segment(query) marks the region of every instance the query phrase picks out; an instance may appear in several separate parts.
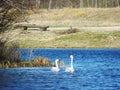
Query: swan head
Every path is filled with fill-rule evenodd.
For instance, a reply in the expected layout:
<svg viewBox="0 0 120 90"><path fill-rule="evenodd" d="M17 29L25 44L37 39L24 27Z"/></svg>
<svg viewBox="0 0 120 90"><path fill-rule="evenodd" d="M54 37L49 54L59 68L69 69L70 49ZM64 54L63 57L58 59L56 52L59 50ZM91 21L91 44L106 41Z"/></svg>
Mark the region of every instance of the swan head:
<svg viewBox="0 0 120 90"><path fill-rule="evenodd" d="M74 56L73 58L73 55L70 55L70 59L73 60Z"/></svg>
<svg viewBox="0 0 120 90"><path fill-rule="evenodd" d="M58 59L54 60L57 62L60 60Z"/></svg>

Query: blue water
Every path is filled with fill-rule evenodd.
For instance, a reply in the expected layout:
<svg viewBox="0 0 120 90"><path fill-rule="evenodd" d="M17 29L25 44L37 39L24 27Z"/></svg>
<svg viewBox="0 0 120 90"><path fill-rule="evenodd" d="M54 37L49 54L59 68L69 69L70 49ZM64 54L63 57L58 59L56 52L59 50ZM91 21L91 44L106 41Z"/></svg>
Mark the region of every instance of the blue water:
<svg viewBox="0 0 120 90"><path fill-rule="evenodd" d="M66 63L66 66L70 66L70 61L68 57L71 54L75 55L74 56L74 67L75 71L73 74L69 73L66 73L64 67L60 67L60 72L56 73L50 71L51 67L41 68L42 67L24 68L20 68L4 69L0 69L0 90L120 90L120 49L33 49L32 59L38 56L43 56L48 58L52 62L57 58ZM29 60L31 59L29 53L30 49L22 49L22 51L24 51L21 58L24 60Z"/></svg>

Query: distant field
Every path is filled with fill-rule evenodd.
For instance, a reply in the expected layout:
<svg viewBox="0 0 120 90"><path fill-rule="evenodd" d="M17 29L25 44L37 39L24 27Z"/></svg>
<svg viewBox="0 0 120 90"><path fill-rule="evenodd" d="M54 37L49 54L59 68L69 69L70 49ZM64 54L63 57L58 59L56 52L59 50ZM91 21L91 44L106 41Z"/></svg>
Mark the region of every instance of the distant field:
<svg viewBox="0 0 120 90"><path fill-rule="evenodd" d="M74 32L69 30L57 31L36 31L32 30L27 32L24 32L20 30L14 30L7 33L6 33L3 35L5 39L5 35L8 39L9 36L9 43L8 41L7 46L11 46L11 42L12 43L14 42L19 44L21 46L19 47L28 48L120 48L120 31L86 31L80 30L74 31Z"/></svg>
<svg viewBox="0 0 120 90"><path fill-rule="evenodd" d="M42 31L36 30L32 30L24 31L20 29L17 29L8 31L0 36L1 37L5 38L9 38L9 43L8 41L7 46L11 46L11 43L16 42L14 43L19 43L20 47L29 48L53 48L120 48L120 30L114 30L114 27L112 26L120 26L120 17L119 19L120 13L120 9L118 8L111 8L105 9L101 8L95 9L91 8L83 9L85 8L81 9L62 9L44 10L39 10L27 11L29 15L27 17L28 22L21 22L22 24L26 23L29 24L46 25L44 26L59 27L69 26L78 27L97 27L96 29L92 30L88 28L85 30L80 29L71 31L69 30L61 30L63 31L58 30ZM111 30L105 31L105 27L109 27L109 26L113 27ZM97 28L105 26L104 27L104 28L99 30Z"/></svg>
<svg viewBox="0 0 120 90"><path fill-rule="evenodd" d="M54 9L47 11L49 10L37 10L29 11L27 12L31 15L28 16L28 21L27 23L37 24L40 25L57 26L119 26L120 24L120 17L119 19L120 13L120 9L118 8L96 8L98 9L94 8L90 8L74 9L70 9L64 8L66 9ZM24 23L26 23L25 21Z"/></svg>

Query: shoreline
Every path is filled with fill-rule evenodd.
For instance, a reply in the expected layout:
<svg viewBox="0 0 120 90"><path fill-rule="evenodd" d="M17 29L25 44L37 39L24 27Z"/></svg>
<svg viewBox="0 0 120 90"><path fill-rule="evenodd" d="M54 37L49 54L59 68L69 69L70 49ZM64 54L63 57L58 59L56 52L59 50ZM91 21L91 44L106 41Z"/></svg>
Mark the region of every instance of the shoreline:
<svg viewBox="0 0 120 90"><path fill-rule="evenodd" d="M120 47L21 47L19 48L26 49L120 49ZM10 47L9 46L9 48L10 48Z"/></svg>

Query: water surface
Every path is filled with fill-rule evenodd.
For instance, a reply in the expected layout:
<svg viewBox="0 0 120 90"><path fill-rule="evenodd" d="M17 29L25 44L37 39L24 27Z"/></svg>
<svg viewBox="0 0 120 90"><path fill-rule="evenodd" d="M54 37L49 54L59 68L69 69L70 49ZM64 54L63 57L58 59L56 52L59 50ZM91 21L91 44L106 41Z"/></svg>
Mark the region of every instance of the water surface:
<svg viewBox="0 0 120 90"><path fill-rule="evenodd" d="M51 72L51 67L41 68L42 67L37 67L27 68L29 67L23 68L18 68L4 69L0 69L0 90L120 90L120 49L33 49L33 54L32 58L34 58L38 56L42 56L46 57L53 62L56 58L57 58L65 62L67 67L71 66L70 65L69 54L73 54L74 56L74 65L75 71L73 74L64 72L66 71L64 67L60 67L60 72L57 73ZM24 53L22 57L23 60L30 60L29 53L30 49L21 49L25 52Z"/></svg>

